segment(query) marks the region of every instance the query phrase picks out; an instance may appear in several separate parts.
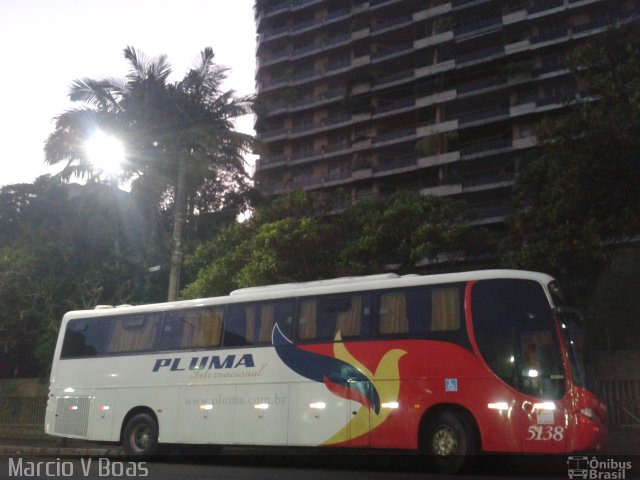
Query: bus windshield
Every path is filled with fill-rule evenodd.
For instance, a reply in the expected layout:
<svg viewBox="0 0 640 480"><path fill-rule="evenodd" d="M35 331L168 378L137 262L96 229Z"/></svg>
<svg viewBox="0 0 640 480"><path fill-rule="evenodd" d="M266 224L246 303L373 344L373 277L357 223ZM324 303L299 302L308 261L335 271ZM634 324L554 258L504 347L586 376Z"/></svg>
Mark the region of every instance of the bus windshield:
<svg viewBox="0 0 640 480"><path fill-rule="evenodd" d="M472 303L474 330L478 347L487 363L498 377L515 388L528 395L549 400L561 398L564 394L564 376L553 312L541 285L533 281L516 279L496 279L479 281L473 286Z"/></svg>

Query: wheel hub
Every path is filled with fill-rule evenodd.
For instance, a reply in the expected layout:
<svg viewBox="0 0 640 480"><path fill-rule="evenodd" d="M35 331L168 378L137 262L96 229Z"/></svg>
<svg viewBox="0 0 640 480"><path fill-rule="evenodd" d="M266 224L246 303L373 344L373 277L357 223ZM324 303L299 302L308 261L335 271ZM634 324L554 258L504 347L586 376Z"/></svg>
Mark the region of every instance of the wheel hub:
<svg viewBox="0 0 640 480"><path fill-rule="evenodd" d="M457 450L457 439L454 431L450 427L443 425L436 430L433 436L433 440L432 444L434 453L440 456L449 456L455 454Z"/></svg>
<svg viewBox="0 0 640 480"><path fill-rule="evenodd" d="M145 426L142 426L136 430L133 435L134 436L133 441L134 446L139 450L142 451L149 447L150 439L150 433L149 428Z"/></svg>

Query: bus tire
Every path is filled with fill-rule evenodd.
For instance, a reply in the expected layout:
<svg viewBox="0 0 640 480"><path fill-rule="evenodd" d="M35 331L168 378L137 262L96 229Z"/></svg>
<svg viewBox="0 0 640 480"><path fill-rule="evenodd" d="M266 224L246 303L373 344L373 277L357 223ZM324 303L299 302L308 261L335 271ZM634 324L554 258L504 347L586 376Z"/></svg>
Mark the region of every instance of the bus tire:
<svg viewBox="0 0 640 480"><path fill-rule="evenodd" d="M145 413L141 413L133 416L127 423L123 432L122 443L126 454L130 456L141 457L145 457L153 454L157 450L159 431L157 421L150 415Z"/></svg>
<svg viewBox="0 0 640 480"><path fill-rule="evenodd" d="M436 414L427 424L424 446L427 454L430 466L438 473L458 473L468 467L472 456L477 451L476 438L473 428L464 417L452 411L444 411Z"/></svg>

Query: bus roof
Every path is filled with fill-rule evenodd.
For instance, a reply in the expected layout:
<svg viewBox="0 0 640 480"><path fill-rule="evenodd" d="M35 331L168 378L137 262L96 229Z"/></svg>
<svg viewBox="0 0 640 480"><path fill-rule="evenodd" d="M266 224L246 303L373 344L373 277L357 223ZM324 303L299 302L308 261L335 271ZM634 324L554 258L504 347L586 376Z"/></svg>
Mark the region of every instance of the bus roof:
<svg viewBox="0 0 640 480"><path fill-rule="evenodd" d="M397 274L391 273L383 274L361 276L343 277L332 279L304 282L276 284L267 286L249 287L235 290L230 293L230 296L243 295L247 295L272 291L274 292L293 289L298 290L312 288L346 285L352 285L361 283L382 281L383 280L390 280L400 278Z"/></svg>
<svg viewBox="0 0 640 480"><path fill-rule="evenodd" d="M82 310L69 312L64 316L74 318L93 316L110 316L118 314L132 314L153 311L160 311L254 301L260 301L301 296L323 295L349 292L354 291L377 290L447 283L451 283L500 278L527 279L546 285L555 279L547 274L520 270L479 270L473 271L431 275L421 275L411 274L402 276L391 273L364 276L348 277L306 282L278 284L274 285L244 288L232 291L229 296L223 296L135 306L120 306L108 309L94 310Z"/></svg>

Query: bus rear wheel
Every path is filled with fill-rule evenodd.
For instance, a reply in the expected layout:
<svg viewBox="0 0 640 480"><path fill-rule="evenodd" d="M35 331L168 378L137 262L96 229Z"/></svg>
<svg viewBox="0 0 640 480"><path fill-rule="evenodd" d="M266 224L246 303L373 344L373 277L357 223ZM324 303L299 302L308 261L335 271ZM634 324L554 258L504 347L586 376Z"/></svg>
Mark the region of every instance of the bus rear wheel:
<svg viewBox="0 0 640 480"><path fill-rule="evenodd" d="M463 417L453 412L440 412L428 422L424 444L426 452L429 456L429 461L434 470L440 473L456 473L468 467L472 455L476 453L476 439L473 429Z"/></svg>
<svg viewBox="0 0 640 480"><path fill-rule="evenodd" d="M131 456L144 457L151 455L156 451L158 444L158 425L155 419L150 415L143 412L132 417L127 423L123 432L122 443L126 454Z"/></svg>

